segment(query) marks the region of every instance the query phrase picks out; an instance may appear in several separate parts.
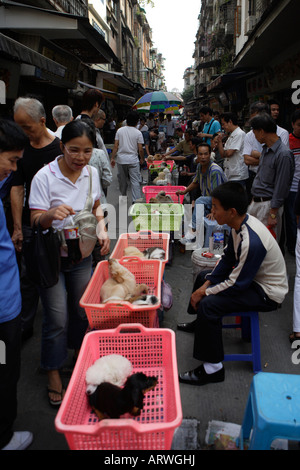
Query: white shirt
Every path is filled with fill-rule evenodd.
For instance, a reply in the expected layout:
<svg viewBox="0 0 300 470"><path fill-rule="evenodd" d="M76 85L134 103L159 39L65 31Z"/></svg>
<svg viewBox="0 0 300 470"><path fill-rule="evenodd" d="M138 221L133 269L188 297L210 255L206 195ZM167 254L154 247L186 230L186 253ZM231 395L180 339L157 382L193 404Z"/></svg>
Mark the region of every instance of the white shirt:
<svg viewBox="0 0 300 470"><path fill-rule="evenodd" d="M52 208L64 204L70 205L76 214L84 208L89 189L89 175L87 167L84 167L79 177L75 183L71 182L68 178L63 175L59 167L58 161L62 156L58 156L55 160L51 162L38 171L32 180L29 201L29 207L32 209L47 211ZM101 192L98 173L96 168L90 167L92 171L92 190L93 204L100 199ZM62 221L54 220L52 226L58 229L62 229L65 224L65 220Z"/></svg>
<svg viewBox="0 0 300 470"><path fill-rule="evenodd" d="M61 125L61 127L60 125L54 133L54 135L60 139L61 139L62 131L65 126L66 125Z"/></svg>
<svg viewBox="0 0 300 470"><path fill-rule="evenodd" d="M139 162L138 144L144 144L144 139L142 134L139 130L134 127L125 125L127 126L122 127L117 130L115 138L119 143L119 145L116 160L117 164L133 164Z"/></svg>
<svg viewBox="0 0 300 470"><path fill-rule="evenodd" d="M243 153L245 133L239 126L230 134L224 146L224 150L234 150L233 155L229 158L224 158L224 172L229 182L230 181L237 181L246 180L249 175L247 166L244 161Z"/></svg>

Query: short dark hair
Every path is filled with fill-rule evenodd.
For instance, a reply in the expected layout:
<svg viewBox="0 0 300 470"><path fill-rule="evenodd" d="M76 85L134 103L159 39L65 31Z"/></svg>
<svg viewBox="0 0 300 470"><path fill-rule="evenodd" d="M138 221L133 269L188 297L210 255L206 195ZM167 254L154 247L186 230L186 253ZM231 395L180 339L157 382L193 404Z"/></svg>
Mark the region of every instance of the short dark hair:
<svg viewBox="0 0 300 470"><path fill-rule="evenodd" d="M0 119L0 152L6 152L18 150L23 150L25 146L30 142L27 136L24 132L22 128L12 120L4 119Z"/></svg>
<svg viewBox="0 0 300 470"><path fill-rule="evenodd" d="M94 107L97 102L101 105L104 99L103 95L101 91L96 89L89 89L83 94L82 101L82 109L90 111Z"/></svg>
<svg viewBox="0 0 300 470"><path fill-rule="evenodd" d="M64 144L77 137L82 137L80 136L86 135L93 145L95 145L95 128L89 120L80 119L76 119L66 124L62 131L61 142Z"/></svg>
<svg viewBox="0 0 300 470"><path fill-rule="evenodd" d="M128 126L136 126L139 120L139 113L136 111L130 111L127 115L126 122Z"/></svg>
<svg viewBox="0 0 300 470"><path fill-rule="evenodd" d="M294 111L291 118L291 122L294 123L296 122L296 120L300 119L300 109L299 109L295 111Z"/></svg>
<svg viewBox="0 0 300 470"><path fill-rule="evenodd" d="M225 112L220 115L220 118L224 120L224 121L228 123L231 120L234 125L238 125L238 119L236 114L231 112Z"/></svg>
<svg viewBox="0 0 300 470"><path fill-rule="evenodd" d="M220 203L224 210L228 210L232 208L236 209L237 213L240 215L246 214L248 205L248 197L246 191L244 187L241 183L233 181L229 181L218 186L211 192L211 197L217 199Z"/></svg>
<svg viewBox="0 0 300 470"><path fill-rule="evenodd" d="M212 115L213 111L209 106L204 106L200 108L199 113L205 114L209 114Z"/></svg>
<svg viewBox="0 0 300 470"><path fill-rule="evenodd" d="M267 133L276 133L277 129L277 126L273 118L269 114L265 113L262 113L252 118L250 123L253 130L263 130Z"/></svg>
<svg viewBox="0 0 300 470"><path fill-rule="evenodd" d="M275 104L276 105L280 106L280 103L275 99L271 99L269 100L268 101L268 105L270 106Z"/></svg>
<svg viewBox="0 0 300 470"><path fill-rule="evenodd" d="M202 143L202 139L197 137L192 137L191 141L190 141L194 146L195 144L197 148L198 146L198 145Z"/></svg>
<svg viewBox="0 0 300 470"><path fill-rule="evenodd" d="M207 147L209 151L210 154L211 152L211 146L206 142L202 142L200 141L197 146L197 150L198 152L198 148L201 147Z"/></svg>

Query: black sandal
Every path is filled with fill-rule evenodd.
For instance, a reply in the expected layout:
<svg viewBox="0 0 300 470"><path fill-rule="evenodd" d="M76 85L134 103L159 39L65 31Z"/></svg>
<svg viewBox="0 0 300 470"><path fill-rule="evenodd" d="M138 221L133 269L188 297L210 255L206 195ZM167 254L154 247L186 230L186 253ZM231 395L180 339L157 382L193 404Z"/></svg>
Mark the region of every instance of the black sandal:
<svg viewBox="0 0 300 470"><path fill-rule="evenodd" d="M291 344L295 341L298 340L300 340L300 335L298 336L296 336L294 332L289 335L289 340Z"/></svg>
<svg viewBox="0 0 300 470"><path fill-rule="evenodd" d="M63 398L63 394L65 391L63 387L61 391L61 392L56 391L58 390L51 389L48 387L47 386L48 400L50 405L54 407L57 407L61 405ZM61 399L59 400L52 400L49 395L50 393L54 393L55 394L60 395Z"/></svg>

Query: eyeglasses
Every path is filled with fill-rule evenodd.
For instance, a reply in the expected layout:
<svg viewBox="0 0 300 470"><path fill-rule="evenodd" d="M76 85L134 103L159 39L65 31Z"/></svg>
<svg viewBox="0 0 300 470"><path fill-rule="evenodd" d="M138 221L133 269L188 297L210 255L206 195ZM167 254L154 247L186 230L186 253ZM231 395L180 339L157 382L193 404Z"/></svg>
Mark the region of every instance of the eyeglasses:
<svg viewBox="0 0 300 470"><path fill-rule="evenodd" d="M70 156L75 158L76 157L82 154L85 156L83 157L89 157L92 155L93 149L88 149L81 151L75 148L68 148L67 146L63 145L67 152Z"/></svg>

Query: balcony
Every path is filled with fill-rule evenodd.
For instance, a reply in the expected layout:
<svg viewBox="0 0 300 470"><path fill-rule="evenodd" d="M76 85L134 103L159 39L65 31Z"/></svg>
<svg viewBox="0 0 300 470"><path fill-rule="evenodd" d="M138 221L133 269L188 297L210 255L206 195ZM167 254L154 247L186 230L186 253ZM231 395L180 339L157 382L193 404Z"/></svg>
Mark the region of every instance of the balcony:
<svg viewBox="0 0 300 470"><path fill-rule="evenodd" d="M250 34L253 30L256 24L257 20L255 15L251 15L247 17L246 18L244 24L244 35L246 36L250 35Z"/></svg>

